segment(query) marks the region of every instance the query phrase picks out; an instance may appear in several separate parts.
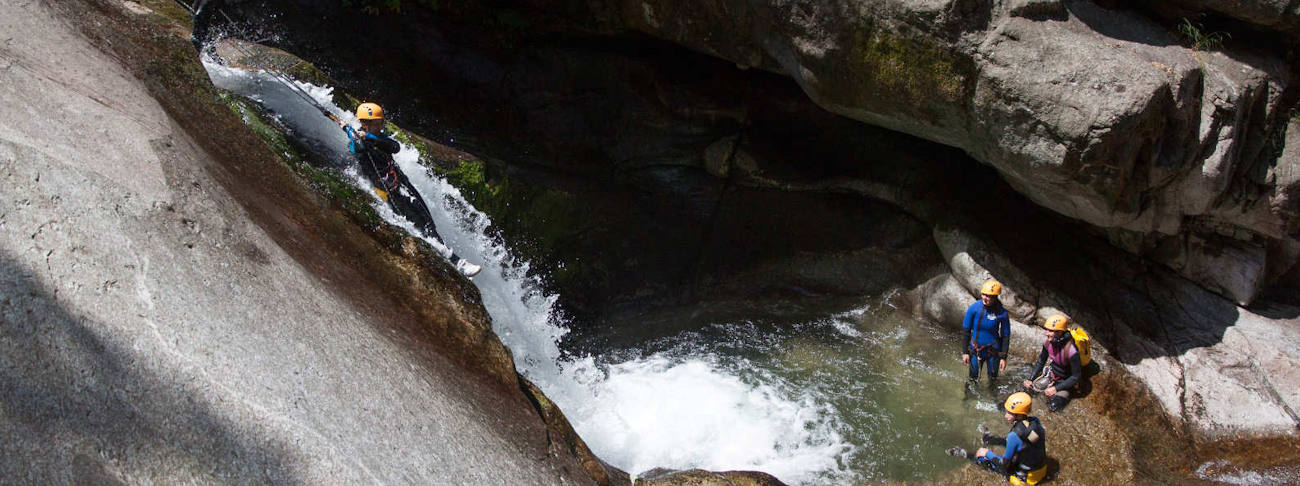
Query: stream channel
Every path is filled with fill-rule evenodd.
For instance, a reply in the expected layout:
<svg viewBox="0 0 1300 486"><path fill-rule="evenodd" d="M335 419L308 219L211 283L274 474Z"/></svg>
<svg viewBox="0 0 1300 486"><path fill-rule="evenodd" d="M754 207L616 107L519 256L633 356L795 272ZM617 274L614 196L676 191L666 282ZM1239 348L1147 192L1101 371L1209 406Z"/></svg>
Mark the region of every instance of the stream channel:
<svg viewBox="0 0 1300 486"><path fill-rule="evenodd" d="M517 368L557 403L597 456L634 475L653 468L765 471L790 484L818 484L892 480L926 480L965 464L942 452L951 445L973 446L978 423L1001 428L1001 414L995 404L1026 366L1024 362L1010 362L999 389L963 388L965 369L957 357L958 336L890 306L890 294L816 300L781 298L736 304L730 309L683 307L656 312L652 321L637 323L636 331L618 330L620 344L599 350L567 351L562 343L568 328L557 307L558 295L548 294L529 272L529 262L515 258L499 238L490 237L491 219L468 203L456 188L421 164L418 150L405 144L395 159L429 204L442 239L423 238L441 251L454 252L485 267L474 279L497 333L513 353ZM270 74L226 67L208 58L204 64L216 86L257 101L305 147L312 147L322 162L346 174L369 193L369 184L356 168L343 132L294 90ZM341 118L355 122L353 115L331 103L331 87L297 85ZM385 219L414 233L414 227L375 198L374 206Z"/></svg>

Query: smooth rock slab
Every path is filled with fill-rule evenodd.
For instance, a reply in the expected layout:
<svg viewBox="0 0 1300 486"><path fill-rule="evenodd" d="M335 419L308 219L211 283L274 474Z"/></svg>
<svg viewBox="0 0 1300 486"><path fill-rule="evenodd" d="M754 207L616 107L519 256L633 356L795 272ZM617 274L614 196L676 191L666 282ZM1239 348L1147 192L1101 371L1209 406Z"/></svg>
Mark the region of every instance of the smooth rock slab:
<svg viewBox="0 0 1300 486"><path fill-rule="evenodd" d="M588 481L573 466L549 454L543 425L524 399L435 357L411 352L401 334L376 321L374 311L341 298L334 287L290 257L209 174L215 164L176 125L136 79L89 43L40 2L4 2L0 14L0 104L11 110L0 128L0 432L0 477L35 484L301 483L306 484L574 484ZM306 215L279 215L282 225L298 225Z"/></svg>

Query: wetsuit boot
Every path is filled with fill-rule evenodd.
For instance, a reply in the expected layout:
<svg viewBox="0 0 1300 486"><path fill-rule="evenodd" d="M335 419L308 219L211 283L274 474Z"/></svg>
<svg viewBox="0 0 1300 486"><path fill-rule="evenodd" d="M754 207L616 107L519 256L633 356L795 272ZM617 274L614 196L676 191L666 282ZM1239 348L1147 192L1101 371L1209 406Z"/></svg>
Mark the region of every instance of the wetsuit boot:
<svg viewBox="0 0 1300 486"><path fill-rule="evenodd" d="M1050 397L1047 398L1048 409L1052 412L1056 412L1064 408L1069 401L1069 399L1058 395Z"/></svg>

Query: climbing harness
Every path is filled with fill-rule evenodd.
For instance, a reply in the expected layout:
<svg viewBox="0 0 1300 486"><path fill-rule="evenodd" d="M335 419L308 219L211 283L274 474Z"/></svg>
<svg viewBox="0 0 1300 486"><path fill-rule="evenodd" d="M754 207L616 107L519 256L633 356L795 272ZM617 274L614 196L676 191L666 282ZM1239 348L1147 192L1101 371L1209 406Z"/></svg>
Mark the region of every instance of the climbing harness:
<svg viewBox="0 0 1300 486"><path fill-rule="evenodd" d="M971 354L977 356L985 349L992 347L998 342L996 340L986 345L982 346L977 345L977 337L980 324L984 321L987 316L987 309L981 309L979 318L976 321L972 326L971 335L971 339L969 344L972 351Z"/></svg>

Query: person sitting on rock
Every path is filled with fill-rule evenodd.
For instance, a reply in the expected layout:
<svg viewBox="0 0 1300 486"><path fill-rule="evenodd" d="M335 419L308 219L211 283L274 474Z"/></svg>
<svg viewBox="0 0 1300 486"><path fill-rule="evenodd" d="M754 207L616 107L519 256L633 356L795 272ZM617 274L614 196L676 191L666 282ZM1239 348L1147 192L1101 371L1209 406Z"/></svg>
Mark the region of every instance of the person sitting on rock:
<svg viewBox="0 0 1300 486"><path fill-rule="evenodd" d="M974 461L979 465L1005 476L1012 485L1037 485L1047 474L1045 439L1045 430L1037 418L1029 415L1032 405L1032 397L1024 392L1016 392L1009 396L1004 403L1005 412L1004 417L1012 427L1004 440L990 436L986 427L980 425L978 429L982 436L981 440L984 445L1005 445L1004 454L999 456L986 447L980 447L973 456L960 446L948 449L948 454Z"/></svg>
<svg viewBox="0 0 1300 486"><path fill-rule="evenodd" d="M427 205L401 170L394 162L393 155L400 151L400 144L384 133L384 112L378 104L366 102L359 105L355 113L361 124L361 129L355 129L342 120L338 122L350 138L349 151L356 155L362 172L373 185L375 193L390 205L395 212L404 216L427 236L441 241ZM454 250L448 257L462 274L471 277L479 273L483 268L455 255Z"/></svg>
<svg viewBox="0 0 1300 486"><path fill-rule="evenodd" d="M986 364L988 376L991 382L997 378L999 372L1005 369L1010 331L1010 323L1007 312L998 298L1002 290L1002 284L995 280L988 280L982 285L980 299L969 306L963 320L962 357L963 363L969 365L969 378L971 382L978 381L981 362Z"/></svg>
<svg viewBox="0 0 1300 486"><path fill-rule="evenodd" d="M1065 406L1070 399L1071 391L1075 389L1082 376L1082 361L1071 334L1067 329L1068 318L1061 314L1054 314L1047 319L1042 327L1047 330L1046 338L1031 376L1038 376L1033 380L1025 380L1023 385L1027 392L1041 393L1047 397L1048 410L1055 412Z"/></svg>

